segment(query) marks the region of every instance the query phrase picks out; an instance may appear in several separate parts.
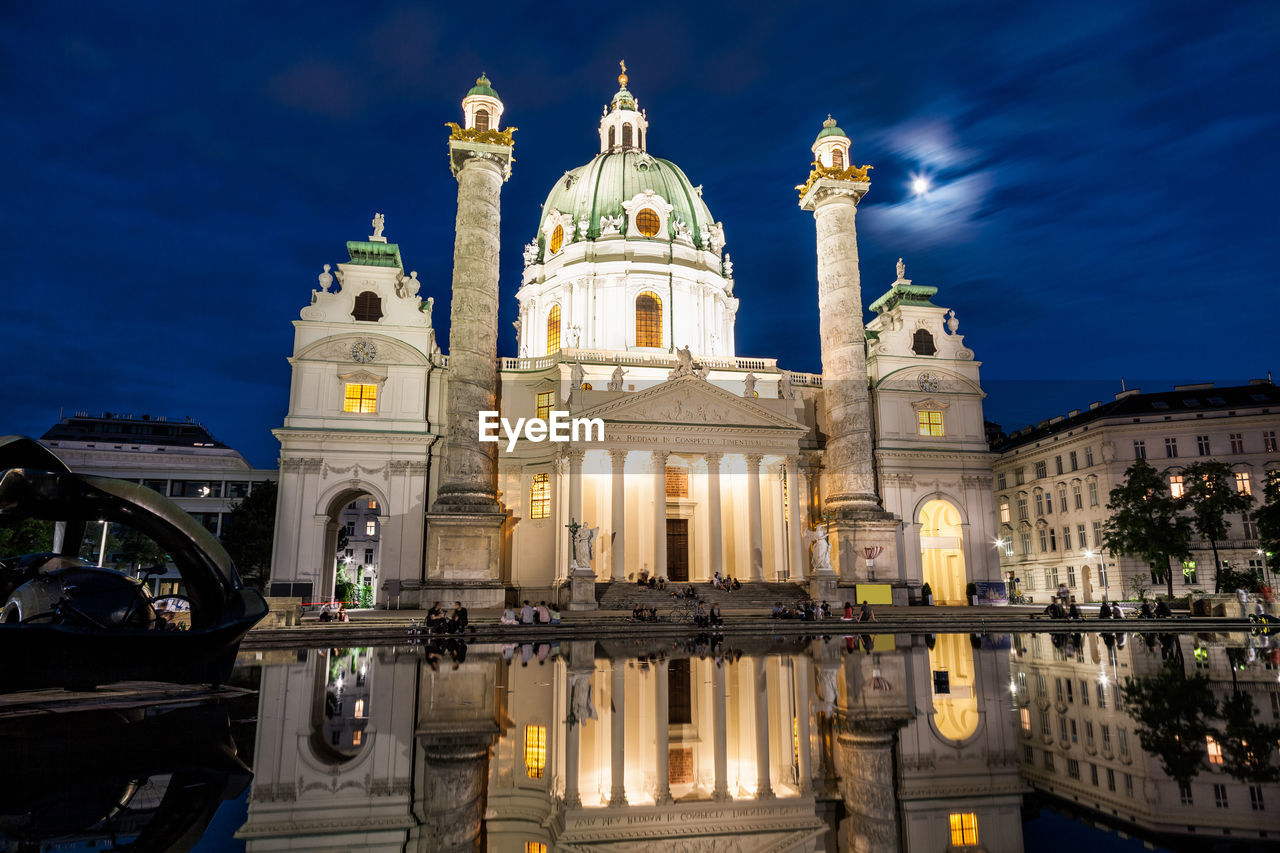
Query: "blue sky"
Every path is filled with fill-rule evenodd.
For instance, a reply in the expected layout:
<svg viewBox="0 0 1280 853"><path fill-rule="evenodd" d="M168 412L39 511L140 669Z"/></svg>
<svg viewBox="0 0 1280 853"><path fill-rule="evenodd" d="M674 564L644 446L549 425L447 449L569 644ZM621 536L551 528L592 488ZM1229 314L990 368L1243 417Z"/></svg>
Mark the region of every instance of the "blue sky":
<svg viewBox="0 0 1280 853"><path fill-rule="evenodd" d="M826 15L777 4L647 4L622 11L529 3L482 14L462 3L9 4L0 15L0 143L8 163L0 215L9 261L0 350L12 376L1 431L42 433L64 408L191 416L262 465L274 464L277 446L269 433L286 410L292 326L323 264L345 260L344 241L366 237L375 210L436 303L436 325L446 332L456 186L447 168L444 122L459 118L459 100L482 69L507 104L506 123L518 126L515 171L503 194L502 354L511 354L522 245L533 236L541 204L556 177L596 153L595 122L613 91L620 57L650 121L650 150L681 165L724 225L737 279L739 354L777 357L791 370L819 370L813 225L792 188L807 176L811 142L829 111L854 140L854 160L877 167L858 219L866 303L888 286L899 255L916 283L935 285L999 392L989 397L987 416L1011 429L1118 391L1120 377L1153 376L1168 382L1257 377L1276 367L1270 306L1280 257L1272 191L1278 176L1280 6L1273 3L935 2L838 4ZM909 183L926 175L933 189L916 197Z"/></svg>

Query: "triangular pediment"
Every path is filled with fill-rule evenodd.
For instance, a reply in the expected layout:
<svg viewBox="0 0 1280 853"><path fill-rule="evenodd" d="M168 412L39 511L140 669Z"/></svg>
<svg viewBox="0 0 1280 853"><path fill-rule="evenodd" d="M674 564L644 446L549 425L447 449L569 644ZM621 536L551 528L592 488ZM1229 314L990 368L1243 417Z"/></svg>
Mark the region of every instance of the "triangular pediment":
<svg viewBox="0 0 1280 853"><path fill-rule="evenodd" d="M752 399L737 396L703 379L693 376L684 376L638 392L628 392L615 399L573 413L574 417L601 418L607 423L629 423L716 426L776 430L791 432L808 432L808 427L792 419L774 412Z"/></svg>

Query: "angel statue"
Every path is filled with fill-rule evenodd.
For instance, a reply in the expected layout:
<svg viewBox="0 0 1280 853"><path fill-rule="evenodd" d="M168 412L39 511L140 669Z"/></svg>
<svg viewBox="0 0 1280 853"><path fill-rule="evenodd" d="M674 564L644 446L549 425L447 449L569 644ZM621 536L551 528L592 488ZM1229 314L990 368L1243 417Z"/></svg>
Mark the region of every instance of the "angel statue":
<svg viewBox="0 0 1280 853"><path fill-rule="evenodd" d="M571 373L571 385L573 389L580 389L585 381L585 371L580 363L575 363L572 368Z"/></svg>
<svg viewBox="0 0 1280 853"><path fill-rule="evenodd" d="M625 373L620 365L615 367L608 385L608 391L619 391L623 390L623 381Z"/></svg>
<svg viewBox="0 0 1280 853"><path fill-rule="evenodd" d="M684 376L695 374L692 355L690 347L687 345L674 351L677 358L677 366L668 375L669 380Z"/></svg>
<svg viewBox="0 0 1280 853"><path fill-rule="evenodd" d="M373 231L374 232L371 236L371 240L377 241L382 238L385 224L385 216L381 213L375 213L372 221Z"/></svg>
<svg viewBox="0 0 1280 853"><path fill-rule="evenodd" d="M570 675L571 689L571 713L574 721L580 723L589 719L597 719L597 714L593 700L593 688L589 673L574 673Z"/></svg>
<svg viewBox="0 0 1280 853"><path fill-rule="evenodd" d="M585 526L580 526L575 534L574 543L574 561L577 566L589 569L591 561L594 557L594 541L599 533L599 527L590 528Z"/></svg>
<svg viewBox="0 0 1280 853"><path fill-rule="evenodd" d="M819 572L832 572L832 568L830 560L830 544L828 540L828 532L825 525L820 533L816 525L812 530L805 531L802 535L802 540L807 544L812 544L810 561L812 571Z"/></svg>

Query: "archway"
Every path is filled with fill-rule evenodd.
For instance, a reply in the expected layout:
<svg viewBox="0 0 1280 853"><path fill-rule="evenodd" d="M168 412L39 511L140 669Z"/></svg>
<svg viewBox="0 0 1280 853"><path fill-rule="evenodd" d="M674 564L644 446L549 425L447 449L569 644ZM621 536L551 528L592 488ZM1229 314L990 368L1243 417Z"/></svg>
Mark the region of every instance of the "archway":
<svg viewBox="0 0 1280 853"><path fill-rule="evenodd" d="M353 485L330 498L325 513L329 519L325 527L324 555L326 576L321 580L322 600L340 600L349 608L369 608L377 605L384 522L388 519L388 511L382 499L368 490Z"/></svg>
<svg viewBox="0 0 1280 853"><path fill-rule="evenodd" d="M943 634L938 636L934 647L929 650L930 667L934 675L933 709L933 725L940 735L950 741L958 743L968 738L976 731L979 720L976 685L976 676L973 649L967 636L960 634Z"/></svg>
<svg viewBox="0 0 1280 853"><path fill-rule="evenodd" d="M921 508L919 514L921 553L923 581L929 584L937 604L967 604L965 591L968 580L964 563L961 516L957 507L946 499L931 499Z"/></svg>
<svg viewBox="0 0 1280 853"><path fill-rule="evenodd" d="M367 730L372 709L372 673L376 660L373 647L323 649L316 653L315 670L315 685L310 718L311 728L309 739L313 754L322 762L332 766L346 763L359 755L367 745L370 734Z"/></svg>

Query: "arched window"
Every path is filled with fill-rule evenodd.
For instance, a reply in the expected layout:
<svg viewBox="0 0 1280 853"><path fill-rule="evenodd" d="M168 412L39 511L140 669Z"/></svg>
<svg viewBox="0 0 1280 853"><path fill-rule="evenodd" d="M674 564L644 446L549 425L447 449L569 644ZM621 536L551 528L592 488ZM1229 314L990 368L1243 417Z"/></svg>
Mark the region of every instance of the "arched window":
<svg viewBox="0 0 1280 853"><path fill-rule="evenodd" d="M912 348L913 352L918 355L931 356L936 353L936 347L932 336L926 329L918 329L914 334Z"/></svg>
<svg viewBox="0 0 1280 853"><path fill-rule="evenodd" d="M628 149L632 147L633 132L632 127L629 123L624 123L622 127L622 146L624 149Z"/></svg>
<svg viewBox="0 0 1280 853"><path fill-rule="evenodd" d="M608 145L609 149L614 148L616 143L616 129L614 126L610 126L608 130Z"/></svg>
<svg viewBox="0 0 1280 853"><path fill-rule="evenodd" d="M552 232L550 243L550 250L552 254L558 253L562 247L564 240L564 227L558 224Z"/></svg>
<svg viewBox="0 0 1280 853"><path fill-rule="evenodd" d="M636 213L636 227L645 237L654 237L658 232L660 227L661 221L657 213L653 210L649 208L645 208Z"/></svg>
<svg viewBox="0 0 1280 853"><path fill-rule="evenodd" d="M644 148L644 132L643 128L637 127L637 139L638 147L643 150Z"/></svg>
<svg viewBox="0 0 1280 853"><path fill-rule="evenodd" d="M355 320L377 322L383 315L380 297L372 291L366 291L356 295L352 315Z"/></svg>
<svg viewBox="0 0 1280 853"><path fill-rule="evenodd" d="M832 164L835 169L844 169L844 160L843 151L839 149L834 149L832 153Z"/></svg>
<svg viewBox="0 0 1280 853"><path fill-rule="evenodd" d="M490 116L488 111L484 109L478 109L475 114L475 129L479 131L486 131L490 129Z"/></svg>
<svg viewBox="0 0 1280 853"><path fill-rule="evenodd" d="M636 302L636 345L640 347L662 347L662 308L660 299L656 294L646 291L638 296Z"/></svg>
<svg viewBox="0 0 1280 853"><path fill-rule="evenodd" d="M547 322L547 345L546 354L550 355L559 351L560 345L561 314L559 305L557 304L552 306L548 315Z"/></svg>

